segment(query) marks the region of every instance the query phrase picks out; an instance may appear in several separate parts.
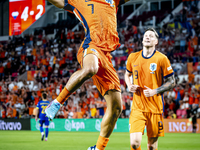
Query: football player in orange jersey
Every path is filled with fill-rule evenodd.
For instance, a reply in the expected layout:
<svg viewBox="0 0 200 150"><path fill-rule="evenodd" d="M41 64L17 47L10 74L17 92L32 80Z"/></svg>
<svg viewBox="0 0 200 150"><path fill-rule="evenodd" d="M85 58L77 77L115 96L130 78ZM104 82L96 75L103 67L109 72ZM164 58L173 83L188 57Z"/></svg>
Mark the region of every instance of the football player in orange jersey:
<svg viewBox="0 0 200 150"><path fill-rule="evenodd" d="M158 136L164 136L163 117L162 115L163 111L163 100L162 93L174 87L175 83L174 74L170 63L167 57L163 54L157 51L155 47L158 43L158 37L159 39L157 32L152 28L150 28L145 31L142 43L143 43L143 50L135 53L130 54L127 61L127 70L125 74L125 81L128 87L129 91L133 93L133 99L130 116L129 123L131 149L141 149L142 134L146 125L147 129L148 143L148 150L157 150ZM132 84L130 77L133 76L133 82Z"/></svg>
<svg viewBox="0 0 200 150"><path fill-rule="evenodd" d="M73 73L66 85L57 98L46 108L45 112L47 116L52 120L60 107L70 95L72 93L77 89L88 79L92 77L94 83L97 87L101 94L105 99L107 103L107 109L101 123L101 129L99 137L95 146L88 148L90 150L94 149L97 150L104 150L109 140L109 136L110 136L114 128L116 122L122 110L122 105L120 84L119 79L111 61L112 56L111 56L110 52L114 50L119 46L119 39L117 31L117 25L116 14L118 5L129 0L62 0L48 0L53 4L59 8L62 8L70 12L75 14L82 24L85 30L86 36L78 52L77 57L78 60L81 65L81 69Z"/></svg>

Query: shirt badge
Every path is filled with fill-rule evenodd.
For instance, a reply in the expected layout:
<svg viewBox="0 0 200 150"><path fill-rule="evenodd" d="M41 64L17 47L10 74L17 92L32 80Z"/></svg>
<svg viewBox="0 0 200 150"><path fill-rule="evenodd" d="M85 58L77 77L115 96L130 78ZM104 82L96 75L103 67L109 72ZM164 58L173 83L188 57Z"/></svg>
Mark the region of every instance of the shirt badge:
<svg viewBox="0 0 200 150"><path fill-rule="evenodd" d="M155 72L157 68L157 64L156 63L152 63L151 62L150 67L151 72L149 73L154 74L154 72Z"/></svg>

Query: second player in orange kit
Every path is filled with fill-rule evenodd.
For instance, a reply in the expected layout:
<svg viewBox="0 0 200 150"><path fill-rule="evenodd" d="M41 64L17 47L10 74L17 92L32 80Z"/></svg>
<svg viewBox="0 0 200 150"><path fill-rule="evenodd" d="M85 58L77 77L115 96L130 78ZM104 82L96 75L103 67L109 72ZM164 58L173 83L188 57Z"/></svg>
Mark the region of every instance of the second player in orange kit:
<svg viewBox="0 0 200 150"><path fill-rule="evenodd" d="M167 57L163 54L157 51L155 47L158 43L158 33L152 28L150 28L145 31L143 39L143 50L129 55L126 66L127 70L125 74L125 81L127 85L130 92L134 93L129 122L131 148L132 150L137 149L137 150L141 149L142 134L146 125L147 129L148 143L148 150L157 150L157 142L159 136L164 136L163 115L162 117L163 109L163 98L162 93L174 87L175 85L174 74L170 63ZM133 78L133 83L131 83L131 75Z"/></svg>

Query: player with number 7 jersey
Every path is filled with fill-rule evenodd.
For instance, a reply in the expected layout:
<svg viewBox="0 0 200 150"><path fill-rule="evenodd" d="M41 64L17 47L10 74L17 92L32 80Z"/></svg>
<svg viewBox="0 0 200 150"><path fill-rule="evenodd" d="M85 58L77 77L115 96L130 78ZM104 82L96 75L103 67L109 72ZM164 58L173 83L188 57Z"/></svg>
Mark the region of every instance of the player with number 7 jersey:
<svg viewBox="0 0 200 150"><path fill-rule="evenodd" d="M85 56L89 54L93 54L97 56L101 64L104 69L109 70L109 72L105 71L104 74L102 69L99 69L99 71L96 75L92 77L94 83L99 91L103 96L111 87L119 91L120 91L120 85L118 77L115 70L110 62L111 58L110 52L115 50L116 48L120 46L119 39L117 31L117 20L116 16L117 8L121 0L65 0L65 4L64 9L70 12L73 12L82 24L85 30L85 38L80 47L77 56L78 61L82 67L83 65L83 60ZM111 85L108 80L109 80L116 85ZM104 78L105 82L102 82L102 78ZM106 76L110 78L105 79Z"/></svg>
<svg viewBox="0 0 200 150"><path fill-rule="evenodd" d="M78 61L81 65L81 69L73 73L66 85L57 98L46 108L45 112L49 118L53 119L60 107L71 94L77 89L88 79L92 77L94 85L96 85L97 88L106 101L107 105L107 109L101 123L101 128L99 137L95 146L87 148L90 150L104 150L107 145L110 136L113 130L117 120L122 110L122 102L121 95L120 82L117 74L112 64L110 52L114 51L118 47L120 46L119 41L117 30L117 20L116 16L117 10L118 5L126 2L125 0L119 1L121 0L48 0L56 6L64 9L70 12L75 14L82 24L85 30L85 38L80 47L77 56Z"/></svg>
<svg viewBox="0 0 200 150"><path fill-rule="evenodd" d="M65 0L65 5L64 9L75 14L76 16L82 24L85 30L86 36L86 37L82 44L83 49L85 49L89 47L89 45L94 45L103 51L111 51L115 50L119 45L120 47L119 40L117 29L116 10L119 3L119 0Z"/></svg>

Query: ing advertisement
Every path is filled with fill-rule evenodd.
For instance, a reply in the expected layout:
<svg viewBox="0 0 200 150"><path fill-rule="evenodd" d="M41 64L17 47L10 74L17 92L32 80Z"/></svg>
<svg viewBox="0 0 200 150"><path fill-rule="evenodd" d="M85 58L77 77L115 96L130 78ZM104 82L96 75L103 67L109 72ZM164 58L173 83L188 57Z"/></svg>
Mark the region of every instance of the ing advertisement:
<svg viewBox="0 0 200 150"><path fill-rule="evenodd" d="M165 133L192 133L193 127L192 128L192 123L190 119L164 119L164 129ZM200 133L200 119L197 119L196 129L196 133Z"/></svg>
<svg viewBox="0 0 200 150"><path fill-rule="evenodd" d="M22 33L24 31L33 23L41 17L45 12L45 0L9 0L9 36L14 35L18 35Z"/></svg>

